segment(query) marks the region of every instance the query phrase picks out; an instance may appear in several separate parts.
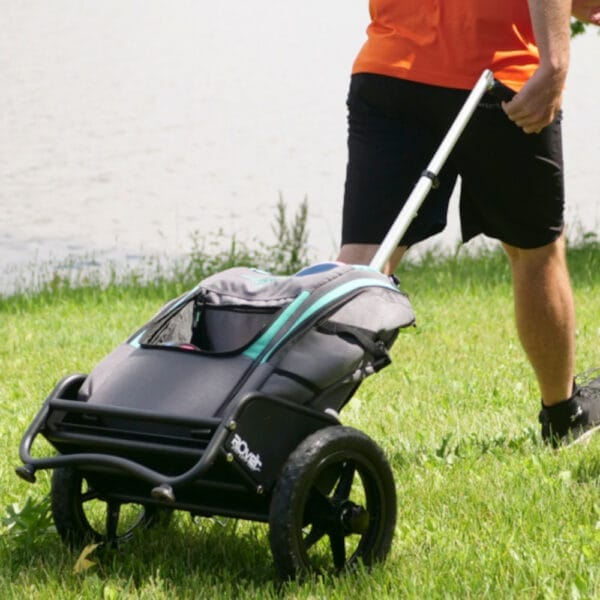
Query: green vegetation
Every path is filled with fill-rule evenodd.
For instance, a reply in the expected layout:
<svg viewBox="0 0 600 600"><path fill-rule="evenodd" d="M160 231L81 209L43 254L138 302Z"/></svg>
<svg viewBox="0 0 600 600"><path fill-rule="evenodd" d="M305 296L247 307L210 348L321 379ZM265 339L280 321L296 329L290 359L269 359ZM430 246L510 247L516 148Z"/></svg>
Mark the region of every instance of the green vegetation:
<svg viewBox="0 0 600 600"><path fill-rule="evenodd" d="M576 19L571 19L570 25L571 33L572 38L584 33L586 30L586 25L582 22Z"/></svg>
<svg viewBox="0 0 600 600"><path fill-rule="evenodd" d="M585 33L589 29L587 28L594 29L596 28L575 18L571 18L570 27L571 34L571 38L575 38L577 36Z"/></svg>
<svg viewBox="0 0 600 600"><path fill-rule="evenodd" d="M406 263L399 274L417 312L418 326L402 332L393 350L393 365L366 381L342 414L343 422L365 431L385 449L394 470L399 502L399 517L391 554L386 564L336 579L323 578L301 584L276 582L264 525L237 521L193 520L178 512L169 525L146 532L120 550L95 549L88 557L88 568L73 570L79 556L63 547L48 518L49 476L41 472L34 487L15 477L20 437L58 378L70 372L86 372L168 300L188 287L193 278L241 261L239 247L226 256L197 258L195 267L145 285L135 281L79 287L57 280L42 292L0 299L0 367L0 450L5 458L0 465L0 586L4 598L166 598L592 598L600 596L600 438L583 447L553 451L541 445L537 423L538 391L514 332L510 275L503 256L493 251L478 257L425 258L419 265ZM578 368L583 371L599 363L600 245L593 237L568 252L578 307ZM290 268L292 254L276 260ZM301 243L293 255L302 260Z"/></svg>
<svg viewBox="0 0 600 600"><path fill-rule="evenodd" d="M53 303L56 295L82 288L94 290L117 286L129 289L133 287L156 288L168 297L178 290L190 287L208 274L236 266L256 266L275 274L287 274L294 273L310 262L307 225L308 203L306 197L299 205L296 213L289 218L287 204L281 196L276 206L275 218L271 228L274 237L271 243L261 240L253 240L249 243L227 238L222 230L207 239L196 232L192 237L192 249L189 254L166 262L157 256L149 257L139 265L124 272L115 263L101 264L93 257L71 257L58 264L36 264L15 276L17 302L28 302L33 293L37 303L42 298L50 298ZM4 296L0 290L0 300Z"/></svg>

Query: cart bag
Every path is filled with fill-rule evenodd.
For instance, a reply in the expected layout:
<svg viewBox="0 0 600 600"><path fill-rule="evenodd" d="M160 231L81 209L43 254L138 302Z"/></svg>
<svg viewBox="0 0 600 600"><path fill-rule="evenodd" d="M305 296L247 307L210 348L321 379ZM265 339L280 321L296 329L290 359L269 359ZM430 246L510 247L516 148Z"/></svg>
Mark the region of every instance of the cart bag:
<svg viewBox="0 0 600 600"><path fill-rule="evenodd" d="M252 268L233 268L208 277L187 293L164 306L155 317L101 362L86 379L79 392L79 399L97 404L117 405L137 409L164 411L190 417L220 417L233 401L248 392L259 392L322 410L340 410L363 379L389 363L388 352L400 329L415 323L411 303L391 279L368 267L323 263L304 269L293 276L277 276Z"/></svg>

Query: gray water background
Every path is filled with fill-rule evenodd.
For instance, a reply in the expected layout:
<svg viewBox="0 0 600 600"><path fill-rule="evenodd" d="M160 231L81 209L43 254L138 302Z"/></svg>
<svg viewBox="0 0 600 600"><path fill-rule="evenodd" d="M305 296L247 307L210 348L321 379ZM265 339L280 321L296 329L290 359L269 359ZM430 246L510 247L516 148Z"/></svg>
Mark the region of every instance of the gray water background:
<svg viewBox="0 0 600 600"><path fill-rule="evenodd" d="M0 293L26 286L55 269L136 268L150 255L169 260L189 253L197 240L213 240L226 245L234 236L243 241L273 240L271 226L280 194L292 214L305 196L308 200L311 254L317 260L335 258L338 243L346 153L345 99L352 60L363 41L368 14L366 0L247 2L128 0L0 0ZM571 69L564 101L564 135L569 229L573 232L597 232L600 224L600 37L593 31L573 41ZM448 230L416 250L455 248L459 240L456 198L452 201ZM481 240L466 245L476 249Z"/></svg>

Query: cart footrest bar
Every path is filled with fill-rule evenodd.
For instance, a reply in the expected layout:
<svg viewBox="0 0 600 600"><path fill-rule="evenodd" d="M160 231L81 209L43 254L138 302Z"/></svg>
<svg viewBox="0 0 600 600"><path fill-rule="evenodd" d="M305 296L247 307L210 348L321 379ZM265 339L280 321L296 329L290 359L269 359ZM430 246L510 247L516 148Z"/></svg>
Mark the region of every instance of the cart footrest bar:
<svg viewBox="0 0 600 600"><path fill-rule="evenodd" d="M192 446L187 439L176 440L177 438L166 443L160 440L154 441L147 435L148 439L128 439L122 436L111 435L105 432L99 431L95 434L91 433L83 433L68 431L60 431L47 434L47 439L60 449L61 453L69 453L68 448L75 448L77 452L89 451L114 453L127 452L144 452L156 456L178 456L192 459L196 461L202 457L207 444L200 446Z"/></svg>
<svg viewBox="0 0 600 600"><path fill-rule="evenodd" d="M93 404L76 400L57 399L49 399L49 408L62 411L69 413L94 415L109 417L115 417L147 422L156 422L165 424L182 425L188 426L194 428L215 428L221 423L221 419L215 418L208 418L194 419L193 417L132 408L114 405L107 405Z"/></svg>

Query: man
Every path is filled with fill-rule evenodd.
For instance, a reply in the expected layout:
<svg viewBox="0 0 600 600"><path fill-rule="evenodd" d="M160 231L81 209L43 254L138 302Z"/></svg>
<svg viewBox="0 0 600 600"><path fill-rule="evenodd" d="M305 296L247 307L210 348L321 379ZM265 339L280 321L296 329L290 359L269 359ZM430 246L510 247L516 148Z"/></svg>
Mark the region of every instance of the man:
<svg viewBox="0 0 600 600"><path fill-rule="evenodd" d="M457 175L461 176L460 216L464 242L481 233L500 240L509 260L513 277L516 322L519 337L539 383L542 399L541 421L543 440L556 445L577 438L584 439L600 426L600 376L582 389L574 385L575 329L574 303L566 261L563 214L564 198L560 113L561 99L569 62L571 1L565 0L484 0L469 3L459 0L370 0L371 22L367 30L368 38L354 63L348 100L349 152L344 204L340 262L369 263L405 200L434 153L481 72L488 67L501 82L518 92L510 102L501 102L490 96L484 97L441 173L439 188L431 191L385 270L392 273L408 247L444 229L448 203ZM575 0L573 10L577 18L600 25L599 0Z"/></svg>

